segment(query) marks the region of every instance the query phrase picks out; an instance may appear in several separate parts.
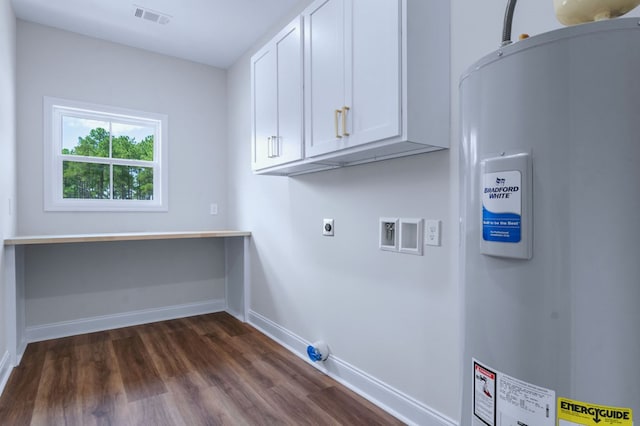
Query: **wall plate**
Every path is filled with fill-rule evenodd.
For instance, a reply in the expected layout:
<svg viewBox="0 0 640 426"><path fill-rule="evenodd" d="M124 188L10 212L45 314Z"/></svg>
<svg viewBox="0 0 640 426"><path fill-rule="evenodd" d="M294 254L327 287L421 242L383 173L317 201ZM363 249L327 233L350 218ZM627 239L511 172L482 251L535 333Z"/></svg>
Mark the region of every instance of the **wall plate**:
<svg viewBox="0 0 640 426"><path fill-rule="evenodd" d="M425 240L425 244L432 246L441 246L441 220L426 220Z"/></svg>
<svg viewBox="0 0 640 426"><path fill-rule="evenodd" d="M401 218L399 222L399 252L404 253L423 256L423 219L413 218Z"/></svg>
<svg viewBox="0 0 640 426"><path fill-rule="evenodd" d="M327 218L323 219L323 224L322 235L325 236L334 236L334 221L335 220Z"/></svg>
<svg viewBox="0 0 640 426"><path fill-rule="evenodd" d="M398 218L388 218L382 217L379 221L379 246L380 250L389 251L398 251L399 240L398 235L398 226L399 222Z"/></svg>

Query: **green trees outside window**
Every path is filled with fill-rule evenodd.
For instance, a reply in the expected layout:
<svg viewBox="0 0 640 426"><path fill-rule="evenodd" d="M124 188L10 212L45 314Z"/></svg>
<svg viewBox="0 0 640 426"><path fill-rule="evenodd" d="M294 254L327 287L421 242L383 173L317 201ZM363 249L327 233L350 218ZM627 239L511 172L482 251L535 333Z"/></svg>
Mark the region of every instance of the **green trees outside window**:
<svg viewBox="0 0 640 426"><path fill-rule="evenodd" d="M111 133L103 127L95 127L84 136L78 136L76 144L70 147L63 145L62 154L66 156L63 162L63 199L105 199L134 200L153 200L154 191L153 184L153 167L135 164L120 164L116 161L102 163L101 159L112 159L135 160L128 163L152 162L154 154L154 135L148 128L105 123L111 129ZM71 125L79 123L83 125L90 121L71 117L64 117L64 121ZM92 161L83 161L83 156L87 159Z"/></svg>

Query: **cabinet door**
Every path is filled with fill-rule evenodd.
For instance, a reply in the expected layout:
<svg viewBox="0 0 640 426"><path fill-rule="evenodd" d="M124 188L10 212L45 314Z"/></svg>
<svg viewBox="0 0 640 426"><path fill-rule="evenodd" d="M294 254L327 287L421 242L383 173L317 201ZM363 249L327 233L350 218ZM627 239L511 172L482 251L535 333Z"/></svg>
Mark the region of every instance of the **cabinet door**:
<svg viewBox="0 0 640 426"><path fill-rule="evenodd" d="M252 157L253 170L258 170L301 159L303 158L303 124L302 35L301 18L297 18L280 32L272 41L252 57Z"/></svg>
<svg viewBox="0 0 640 426"><path fill-rule="evenodd" d="M401 102L402 98L401 59L401 0L318 0L305 13L305 39L306 107L305 116L307 157L334 152L342 149L399 136L402 132Z"/></svg>
<svg viewBox="0 0 640 426"><path fill-rule="evenodd" d="M277 138L273 143L274 164L281 164L302 159L304 151L303 116L303 93L302 20L301 16L284 29L276 39L277 69L277 109L278 113L277 130Z"/></svg>
<svg viewBox="0 0 640 426"><path fill-rule="evenodd" d="M349 114L351 114L351 126L347 130L350 135L347 146L354 146L395 137L401 135L401 99L402 95L401 78L401 0L353 0L351 25L352 43L352 71L351 77L352 97Z"/></svg>
<svg viewBox="0 0 640 426"><path fill-rule="evenodd" d="M251 71L252 85L252 165L254 170L268 167L272 162L272 138L277 136L277 98L276 75L276 54L274 45L270 44L252 57Z"/></svg>
<svg viewBox="0 0 640 426"><path fill-rule="evenodd" d="M345 13L352 0L317 0L304 13L305 39L305 134L306 156L314 156L344 148L342 125L342 115L337 113L347 104L345 75L348 66L345 53L347 40L345 29Z"/></svg>

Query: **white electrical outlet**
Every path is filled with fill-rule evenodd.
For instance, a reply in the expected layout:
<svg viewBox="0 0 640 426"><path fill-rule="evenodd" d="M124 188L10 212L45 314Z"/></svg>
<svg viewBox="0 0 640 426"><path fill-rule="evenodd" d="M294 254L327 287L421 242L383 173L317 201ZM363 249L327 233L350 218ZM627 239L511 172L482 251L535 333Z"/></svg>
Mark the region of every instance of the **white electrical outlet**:
<svg viewBox="0 0 640 426"><path fill-rule="evenodd" d="M427 220L425 228L425 244L432 246L441 246L441 220Z"/></svg>
<svg viewBox="0 0 640 426"><path fill-rule="evenodd" d="M325 236L334 236L334 220L325 218L324 220L323 218L323 224L322 235Z"/></svg>
<svg viewBox="0 0 640 426"><path fill-rule="evenodd" d="M217 215L218 213L218 207L217 203L211 203L210 206L210 214L213 215Z"/></svg>

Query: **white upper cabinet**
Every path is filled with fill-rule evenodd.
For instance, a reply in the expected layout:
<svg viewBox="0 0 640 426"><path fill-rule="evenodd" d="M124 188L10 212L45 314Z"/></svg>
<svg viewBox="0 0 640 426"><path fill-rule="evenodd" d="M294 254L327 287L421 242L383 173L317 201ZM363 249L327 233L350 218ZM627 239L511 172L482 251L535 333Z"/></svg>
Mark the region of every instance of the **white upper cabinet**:
<svg viewBox="0 0 640 426"><path fill-rule="evenodd" d="M343 147L345 143L342 139L347 137L351 116L346 109L351 102L351 92L350 81L344 77L351 71L351 61L347 54L348 31L345 27L345 17L350 2L346 0L324 0L313 3L303 14L306 28L305 38L305 119L306 154L308 157L337 150Z"/></svg>
<svg viewBox="0 0 640 426"><path fill-rule="evenodd" d="M400 67L401 55L400 2L393 0L321 0L314 3L304 12L305 28L305 102L306 156L311 157L400 135L401 129L400 97L401 89Z"/></svg>
<svg viewBox="0 0 640 426"><path fill-rule="evenodd" d="M271 41L251 58L252 104L252 164L254 171L303 159L303 125L302 22L301 18L296 18Z"/></svg>
<svg viewBox="0 0 640 426"><path fill-rule="evenodd" d="M301 160L288 159L287 163L261 162L261 173L291 175L421 153L448 148L450 136L450 2L446 0L316 0L302 13L304 41L304 89L303 128ZM268 90L276 90L279 98L281 87L263 88L266 94L260 94L257 86L259 81L255 76L261 65L263 50L252 61L254 76L254 127L260 127L260 120L272 123L273 107L266 107L263 112L258 98L273 96ZM260 142L264 137L277 136L271 128L262 135L255 134L254 143L264 147L254 149L254 168L261 148L269 158L273 143ZM285 70L277 64L277 82ZM277 123L282 122L282 111L277 108ZM287 123L297 115L291 111Z"/></svg>

